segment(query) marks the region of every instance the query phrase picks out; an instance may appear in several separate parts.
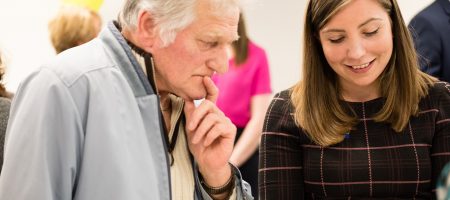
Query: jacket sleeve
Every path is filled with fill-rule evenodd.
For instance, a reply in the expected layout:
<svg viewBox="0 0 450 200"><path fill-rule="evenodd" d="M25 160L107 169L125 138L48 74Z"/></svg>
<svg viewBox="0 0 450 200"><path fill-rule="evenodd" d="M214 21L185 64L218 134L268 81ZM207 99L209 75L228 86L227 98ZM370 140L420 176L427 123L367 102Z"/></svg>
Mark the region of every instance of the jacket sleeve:
<svg viewBox="0 0 450 200"><path fill-rule="evenodd" d="M440 88L440 92L442 93L438 101L438 108L439 112L436 121L435 133L433 139L431 151L432 171L432 184L434 189L438 178L445 164L450 162L450 84L443 82L437 84L442 84L445 86Z"/></svg>
<svg viewBox="0 0 450 200"><path fill-rule="evenodd" d="M243 180L239 170L238 168L232 165L233 173L235 177L235 188L232 195L231 194L230 200L252 200L254 199L251 194L251 188L249 184ZM196 186L198 186L199 191L201 198L199 199L208 200L213 200L211 196L205 191L201 184L200 180L198 176L199 174L198 170L196 170L195 176L196 182ZM194 167L197 169L197 166ZM196 165L196 163L193 164Z"/></svg>
<svg viewBox="0 0 450 200"><path fill-rule="evenodd" d="M258 173L259 183L259 197L261 200L270 199L304 199L303 171L302 170L302 153L301 144L299 136L300 131L295 124L292 115L292 110L289 98L288 91L283 92L275 95L267 112L260 144L259 175Z"/></svg>
<svg viewBox="0 0 450 200"><path fill-rule="evenodd" d="M421 70L429 74L438 78L442 78L442 46L442 42L437 28L429 20L422 16L418 15L410 21L409 28L413 36L415 47L417 52Z"/></svg>
<svg viewBox="0 0 450 200"><path fill-rule="evenodd" d="M0 179L0 199L29 200L71 200L76 182L82 142L84 137L80 120L77 109L66 85L50 70L44 68L29 76L21 85L13 101L10 116L5 143L5 157L3 169Z"/></svg>

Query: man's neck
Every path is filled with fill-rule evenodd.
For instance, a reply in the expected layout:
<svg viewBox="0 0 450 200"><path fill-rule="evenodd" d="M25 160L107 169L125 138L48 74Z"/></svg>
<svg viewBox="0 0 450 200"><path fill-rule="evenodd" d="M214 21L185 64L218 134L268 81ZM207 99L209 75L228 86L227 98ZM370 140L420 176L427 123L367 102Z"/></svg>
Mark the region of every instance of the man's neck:
<svg viewBox="0 0 450 200"><path fill-rule="evenodd" d="M171 100L169 94L170 93L164 92L160 92L160 101L161 109L164 111L170 110L171 108Z"/></svg>

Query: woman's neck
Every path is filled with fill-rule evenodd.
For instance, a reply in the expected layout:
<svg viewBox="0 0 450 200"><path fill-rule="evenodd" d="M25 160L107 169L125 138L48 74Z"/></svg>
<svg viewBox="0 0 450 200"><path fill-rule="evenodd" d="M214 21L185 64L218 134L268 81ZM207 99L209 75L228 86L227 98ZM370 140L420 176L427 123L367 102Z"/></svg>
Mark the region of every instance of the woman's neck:
<svg viewBox="0 0 450 200"><path fill-rule="evenodd" d="M372 85L365 87L346 87L342 86L341 89L341 95L343 99L344 100L350 102L364 102L372 100L381 97L381 93L378 84L372 84Z"/></svg>

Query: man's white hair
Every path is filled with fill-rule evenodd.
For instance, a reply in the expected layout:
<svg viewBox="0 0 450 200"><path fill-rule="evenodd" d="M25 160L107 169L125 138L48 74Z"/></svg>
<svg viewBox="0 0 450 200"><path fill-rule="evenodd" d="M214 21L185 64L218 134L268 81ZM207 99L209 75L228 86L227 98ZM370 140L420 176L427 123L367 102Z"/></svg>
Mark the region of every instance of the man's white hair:
<svg viewBox="0 0 450 200"><path fill-rule="evenodd" d="M219 16L227 13L230 9L239 7L238 2L240 0L126 0L122 9L119 15L119 21L123 28L136 29L138 21L138 16L141 11L149 11L152 15L157 29L164 46L168 45L174 41L177 33L185 28L193 22L197 14L196 7L199 1L209 1L214 13Z"/></svg>

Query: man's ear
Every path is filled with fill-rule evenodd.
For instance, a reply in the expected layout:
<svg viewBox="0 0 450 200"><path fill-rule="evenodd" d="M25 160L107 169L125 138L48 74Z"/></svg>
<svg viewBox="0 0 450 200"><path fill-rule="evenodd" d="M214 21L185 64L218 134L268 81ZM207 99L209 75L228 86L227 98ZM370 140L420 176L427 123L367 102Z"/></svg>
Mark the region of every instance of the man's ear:
<svg viewBox="0 0 450 200"><path fill-rule="evenodd" d="M142 11L138 17L137 32L138 39L140 43L140 45L139 46L148 52L152 52L153 48L154 48L158 38L157 36L157 32L155 22L153 18L153 15L147 11Z"/></svg>

